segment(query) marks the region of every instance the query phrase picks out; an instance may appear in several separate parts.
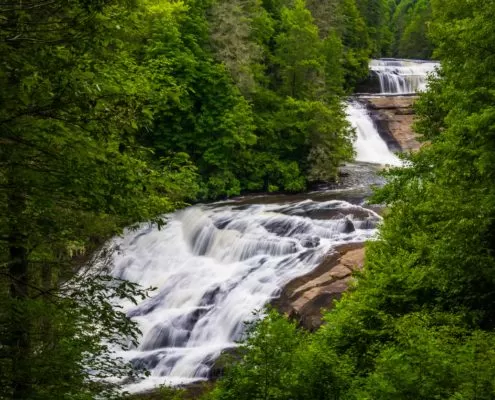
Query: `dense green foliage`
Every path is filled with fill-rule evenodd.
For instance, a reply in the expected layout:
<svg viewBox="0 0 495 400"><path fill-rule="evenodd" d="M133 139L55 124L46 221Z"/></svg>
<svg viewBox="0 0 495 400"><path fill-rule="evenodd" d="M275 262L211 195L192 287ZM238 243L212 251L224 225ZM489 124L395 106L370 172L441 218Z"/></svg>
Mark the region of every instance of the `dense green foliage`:
<svg viewBox="0 0 495 400"><path fill-rule="evenodd" d="M433 44L429 36L428 28L432 19L431 0L403 0L399 2L392 15L391 24L394 28L393 32L394 38L390 55L405 58L430 59L433 51Z"/></svg>
<svg viewBox="0 0 495 400"><path fill-rule="evenodd" d="M430 32L437 49L434 56L442 60L442 71L431 83L429 92L422 95L417 107L419 118L415 129L427 143L419 152L410 156L411 165L388 173L389 183L375 195L375 200L389 205L378 240L368 244L364 271L358 275L355 286L326 316L326 324L312 336L304 336L282 317L273 316L261 323L247 342L248 352L219 385L211 399L233 399L243 390L243 398L260 399L493 399L495 395L495 253L495 188L494 184L495 158L495 8L487 1L433 0ZM271 360L285 368L274 368L268 385L273 386L268 395L260 395L251 374L264 369L260 360ZM265 345L266 341L279 350L276 357ZM306 362L298 358L307 354Z"/></svg>
<svg viewBox="0 0 495 400"><path fill-rule="evenodd" d="M429 27L432 20L432 13L431 0L360 0L356 2L366 24L366 31L369 38L373 57L393 57L411 59L432 59L434 47L430 35Z"/></svg>
<svg viewBox="0 0 495 400"><path fill-rule="evenodd" d="M197 189L195 168L184 154L169 155L161 159L154 158L149 150L137 144L136 133L150 125L153 116L147 104L152 90L145 65L140 62L139 39L133 36L133 24L118 26L115 21L127 21L131 9L116 2L66 1L45 3L1 3L0 52L2 56L0 105L1 144L0 163L0 262L1 398L32 399L91 398L93 392L102 393L97 379L88 380L88 372L92 370L101 375L119 375L118 366L108 360L108 346L123 336L135 337L136 329L121 313L112 310L111 302L114 297L130 297L141 294L129 283L108 280L102 268L74 275L74 271L103 240L120 231L124 226L155 217L182 204L184 199L194 196Z"/></svg>
<svg viewBox="0 0 495 400"><path fill-rule="evenodd" d="M237 357L241 357L242 363L235 365L220 386L207 395L212 398L245 400L260 398L289 398L295 394L300 384L297 378L297 370L303 366L306 355L298 350L305 339L305 334L297 329L295 323L290 323L274 311L270 311L259 323L248 328L249 337L243 345L239 348Z"/></svg>
<svg viewBox="0 0 495 400"><path fill-rule="evenodd" d="M339 162L352 158L351 133L343 114L339 97L343 92L344 74L365 77L369 52L365 49L359 57L350 54L363 44L344 46L336 27L325 35L321 35L312 15L304 1L271 3L258 1L217 1L208 2L186 1L187 12L176 12L173 17L154 25L146 56L156 65L160 86L173 90L172 101L153 104L151 108L160 110L160 117L155 120L152 130L143 133L142 143L157 150L159 155L187 151L202 177L202 197L213 198L238 194L242 191L302 191L310 181L335 179ZM347 25L352 26L363 22L357 14ZM344 52L349 55L349 67L341 62Z"/></svg>

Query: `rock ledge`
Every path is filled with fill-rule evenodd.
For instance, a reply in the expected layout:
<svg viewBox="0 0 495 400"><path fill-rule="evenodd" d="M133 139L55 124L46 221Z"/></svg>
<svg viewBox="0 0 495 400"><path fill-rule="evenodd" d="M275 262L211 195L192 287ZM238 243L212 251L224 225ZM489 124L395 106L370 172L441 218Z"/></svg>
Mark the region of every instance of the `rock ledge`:
<svg viewBox="0 0 495 400"><path fill-rule="evenodd" d="M394 151L414 151L419 149L421 145L418 140L412 128L414 117L413 103L417 100L417 96L371 96L359 98L366 105L367 109L370 110L370 114L381 136Z"/></svg>
<svg viewBox="0 0 495 400"><path fill-rule="evenodd" d="M313 271L290 282L285 286L279 298L271 302L273 306L290 317L297 320L302 326L311 331L315 330L322 325L322 309L328 309L332 307L334 300L338 300L348 288L353 272L362 268L364 261L364 243L350 243L339 246L325 258L323 262Z"/></svg>

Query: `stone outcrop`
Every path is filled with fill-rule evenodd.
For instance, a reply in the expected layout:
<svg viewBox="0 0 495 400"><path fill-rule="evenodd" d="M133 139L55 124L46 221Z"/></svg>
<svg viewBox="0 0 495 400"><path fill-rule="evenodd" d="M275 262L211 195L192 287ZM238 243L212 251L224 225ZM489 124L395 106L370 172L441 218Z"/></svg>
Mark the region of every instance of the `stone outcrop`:
<svg viewBox="0 0 495 400"><path fill-rule="evenodd" d="M364 243L350 243L337 247L315 270L288 283L283 290L279 298L275 299L272 303L279 310L300 323L305 328L312 331L322 325L322 309L330 309L334 301L340 298L347 289L352 278L353 271L362 268L364 260Z"/></svg>
<svg viewBox="0 0 495 400"><path fill-rule="evenodd" d="M368 77L364 81L360 82L356 88L356 93L367 94L381 93L381 87L379 78L377 74L370 71Z"/></svg>
<svg viewBox="0 0 495 400"><path fill-rule="evenodd" d="M421 145L418 141L415 134L412 129L414 118L413 104L418 96L363 96L358 100L365 103L376 126L379 133L392 150L403 151L413 151L419 149Z"/></svg>

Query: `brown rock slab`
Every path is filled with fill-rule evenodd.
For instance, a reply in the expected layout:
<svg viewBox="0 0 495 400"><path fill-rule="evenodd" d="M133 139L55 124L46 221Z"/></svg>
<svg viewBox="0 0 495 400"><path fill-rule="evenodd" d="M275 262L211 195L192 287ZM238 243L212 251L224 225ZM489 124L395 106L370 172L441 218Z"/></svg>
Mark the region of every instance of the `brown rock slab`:
<svg viewBox="0 0 495 400"><path fill-rule="evenodd" d="M414 111L413 106L418 96L371 96L363 99L371 113L371 115L381 135L386 137L389 136L397 143L401 151L414 151L419 149L421 144L412 128L414 120Z"/></svg>
<svg viewBox="0 0 495 400"><path fill-rule="evenodd" d="M329 273L330 273L330 275L336 279L342 279L346 277L351 275L352 271L352 270L342 263L342 259L340 264L339 264L331 269Z"/></svg>
<svg viewBox="0 0 495 400"><path fill-rule="evenodd" d="M296 308L299 304L294 304L296 313L300 316L300 321L301 325L310 330L314 330L322 325L322 311L325 309L331 308L335 300L340 299L343 293L347 290L351 277L348 277L341 280L338 280L327 286L323 287L318 290L313 289L308 297L306 302L298 309Z"/></svg>
<svg viewBox="0 0 495 400"><path fill-rule="evenodd" d="M358 249L352 250L347 252L341 257L340 262L342 265L348 268L353 271L355 271L363 268L364 263L365 251L363 247Z"/></svg>
<svg viewBox="0 0 495 400"><path fill-rule="evenodd" d="M307 295L307 294L315 289L325 287L331 284L332 282L340 280L349 276L352 274L352 270L346 266L341 264L338 264L329 271L324 273L323 274L308 282L294 291L291 296L291 300L295 300L301 296Z"/></svg>
<svg viewBox="0 0 495 400"><path fill-rule="evenodd" d="M275 299L272 304L282 312L299 321L302 326L309 330L316 330L322 323L322 309L330 309L333 305L334 301L339 299L347 289L352 278L352 272L363 267L364 259L364 243L350 243L338 247L322 261L320 265L313 271L288 283L283 290L279 298Z"/></svg>

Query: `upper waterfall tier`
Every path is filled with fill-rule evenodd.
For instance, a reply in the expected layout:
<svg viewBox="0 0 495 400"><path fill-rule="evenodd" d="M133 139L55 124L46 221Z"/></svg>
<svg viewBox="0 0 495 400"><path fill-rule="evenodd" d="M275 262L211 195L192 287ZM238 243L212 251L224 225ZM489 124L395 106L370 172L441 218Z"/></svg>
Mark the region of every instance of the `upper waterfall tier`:
<svg viewBox="0 0 495 400"><path fill-rule="evenodd" d="M390 59L379 59L370 61L370 71L378 77L380 86L380 94L412 94L426 90L428 74L434 73L436 68L440 64L437 62L414 60Z"/></svg>

